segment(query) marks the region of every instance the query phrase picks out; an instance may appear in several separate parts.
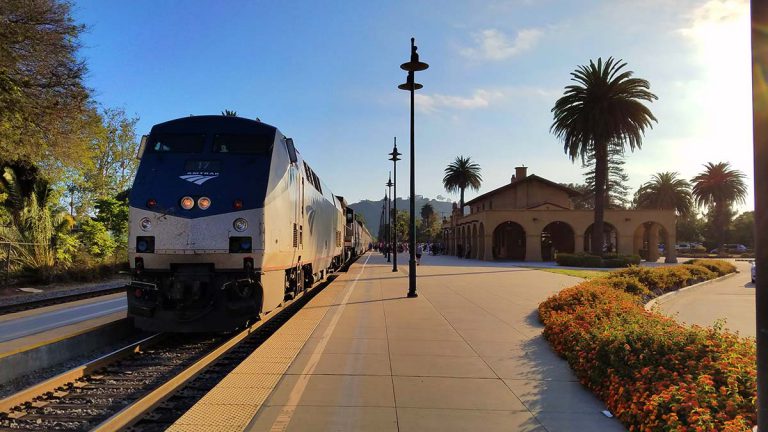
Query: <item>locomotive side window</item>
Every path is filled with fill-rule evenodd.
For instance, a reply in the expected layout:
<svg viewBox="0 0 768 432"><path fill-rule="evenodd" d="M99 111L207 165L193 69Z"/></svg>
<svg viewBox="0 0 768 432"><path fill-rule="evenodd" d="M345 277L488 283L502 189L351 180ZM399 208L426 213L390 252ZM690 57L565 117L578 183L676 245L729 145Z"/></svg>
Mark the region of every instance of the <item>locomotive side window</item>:
<svg viewBox="0 0 768 432"><path fill-rule="evenodd" d="M213 152L222 153L251 154L269 154L272 149L274 139L274 135L240 134L218 134L214 136Z"/></svg>
<svg viewBox="0 0 768 432"><path fill-rule="evenodd" d="M149 144L145 150L155 153L199 153L203 151L205 139L205 134L177 134L163 133L150 135Z"/></svg>

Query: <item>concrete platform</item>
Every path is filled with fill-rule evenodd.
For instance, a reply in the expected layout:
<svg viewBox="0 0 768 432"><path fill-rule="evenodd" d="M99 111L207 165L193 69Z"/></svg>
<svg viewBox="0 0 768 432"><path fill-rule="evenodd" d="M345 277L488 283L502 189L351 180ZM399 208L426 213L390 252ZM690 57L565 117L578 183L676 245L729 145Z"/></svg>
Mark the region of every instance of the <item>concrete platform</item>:
<svg viewBox="0 0 768 432"><path fill-rule="evenodd" d="M299 324L284 334L281 329L270 340L272 345L260 354L261 348L251 355L272 367L241 365L240 375L228 377L175 424L170 430L325 431L329 430L370 431L623 431L619 422L603 416L604 405L576 381L566 362L555 355L541 335L536 309L538 303L561 289L578 283L578 278L512 266L507 263L492 263L441 256L425 256L418 270L418 298L408 299L407 257L400 255L400 272L393 273L381 254L367 254L294 317ZM297 348L302 332L306 342Z"/></svg>
<svg viewBox="0 0 768 432"><path fill-rule="evenodd" d="M133 332L131 323L127 321L125 292L33 309L0 316L0 384L33 371L59 363L128 335Z"/></svg>

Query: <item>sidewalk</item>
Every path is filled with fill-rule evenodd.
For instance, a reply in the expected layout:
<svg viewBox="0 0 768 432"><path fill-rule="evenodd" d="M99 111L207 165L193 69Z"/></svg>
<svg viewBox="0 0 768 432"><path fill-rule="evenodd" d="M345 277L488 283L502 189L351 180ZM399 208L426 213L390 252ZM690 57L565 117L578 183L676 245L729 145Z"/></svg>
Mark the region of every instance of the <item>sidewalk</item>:
<svg viewBox="0 0 768 432"><path fill-rule="evenodd" d="M334 302L245 430L262 431L288 430L409 431L620 431L625 429L615 420L603 416L604 405L576 381L566 362L555 355L542 337L536 311L538 303L563 288L579 282L577 278L502 264L426 255L418 269L418 299L405 298L408 286L406 255L399 255L400 272L394 273L380 253L365 255L351 268Z"/></svg>

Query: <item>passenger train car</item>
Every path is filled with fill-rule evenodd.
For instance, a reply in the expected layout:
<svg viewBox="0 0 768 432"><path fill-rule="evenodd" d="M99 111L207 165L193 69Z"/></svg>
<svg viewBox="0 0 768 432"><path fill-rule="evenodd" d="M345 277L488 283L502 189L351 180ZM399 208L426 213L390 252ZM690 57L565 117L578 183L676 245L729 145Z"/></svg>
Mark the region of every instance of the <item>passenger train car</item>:
<svg viewBox="0 0 768 432"><path fill-rule="evenodd" d="M128 312L137 327L148 330L178 332L211 332L233 330L275 309L286 299L297 295L366 250L372 238L342 198L334 195L302 157L291 140L274 127L258 121L228 116L190 116L155 125L139 149L140 163L130 194L129 254L132 276L128 289Z"/></svg>

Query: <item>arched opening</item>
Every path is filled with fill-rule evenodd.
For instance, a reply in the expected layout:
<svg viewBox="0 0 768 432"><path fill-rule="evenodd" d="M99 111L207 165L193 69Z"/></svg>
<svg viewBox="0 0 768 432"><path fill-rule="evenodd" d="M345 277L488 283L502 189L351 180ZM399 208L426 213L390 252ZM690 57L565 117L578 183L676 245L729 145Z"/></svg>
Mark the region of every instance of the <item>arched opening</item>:
<svg viewBox="0 0 768 432"><path fill-rule="evenodd" d="M667 247L674 247L674 245L670 245L668 233L661 224L652 221L648 221L639 225L636 229L633 236L633 253L638 254L643 259L650 262L655 262L663 255L668 252Z"/></svg>
<svg viewBox="0 0 768 432"><path fill-rule="evenodd" d="M544 227L541 234L541 253L543 261L551 261L555 259L555 253L573 253L575 249L575 243L574 232L571 226L565 222L557 221L551 223Z"/></svg>
<svg viewBox="0 0 768 432"><path fill-rule="evenodd" d="M478 255L478 259L483 260L485 259L485 238L484 227L483 223L480 223L479 228L479 240Z"/></svg>
<svg viewBox="0 0 768 432"><path fill-rule="evenodd" d="M522 226L514 222L506 221L495 228L493 235L493 258L500 260L525 260L526 238L525 231Z"/></svg>
<svg viewBox="0 0 768 432"><path fill-rule="evenodd" d="M618 232L614 226L607 222L603 222L603 244L602 251L605 253L614 253L618 251ZM594 224L591 224L584 233L584 251L588 252L591 251L592 235L592 229Z"/></svg>
<svg viewBox="0 0 768 432"><path fill-rule="evenodd" d="M477 225L473 223L472 227L472 231L471 254L470 258L476 259L477 258L478 250L478 238Z"/></svg>

